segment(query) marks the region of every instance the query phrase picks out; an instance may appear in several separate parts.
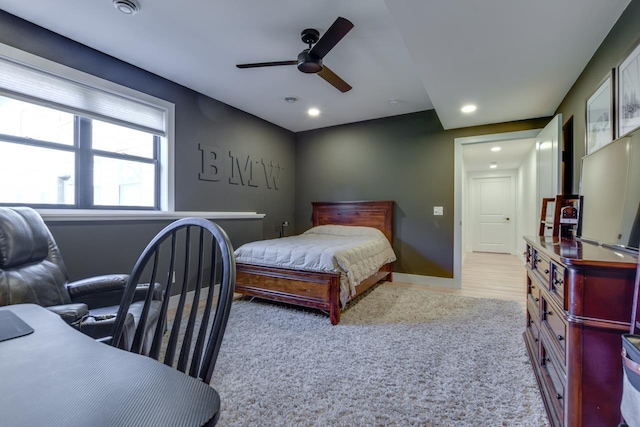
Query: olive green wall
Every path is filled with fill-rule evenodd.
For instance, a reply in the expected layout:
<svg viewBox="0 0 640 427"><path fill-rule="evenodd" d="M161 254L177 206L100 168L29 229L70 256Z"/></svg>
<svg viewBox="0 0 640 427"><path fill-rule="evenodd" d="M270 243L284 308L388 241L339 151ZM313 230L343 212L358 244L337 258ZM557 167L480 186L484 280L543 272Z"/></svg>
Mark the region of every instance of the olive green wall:
<svg viewBox="0 0 640 427"><path fill-rule="evenodd" d="M541 128L551 119L547 118L445 131L433 110L419 113L316 130L297 134L296 169L296 231L302 231L311 225L311 201L363 200L395 200L394 247L399 259L394 270L399 272L449 278L453 276L454 138ZM581 160L585 152L585 102L608 71L615 67L640 38L640 0L632 0L558 108L556 113L562 113L564 124L573 116L574 122L573 191L578 193ZM433 206L443 206L445 215L441 217L432 216Z"/></svg>
<svg viewBox="0 0 640 427"><path fill-rule="evenodd" d="M396 272L448 278L453 278L454 144L454 138L542 128L549 122L548 118L452 130L444 130L434 110L298 133L296 155L296 233L311 227L311 201L394 200L394 249L398 257L395 267ZM433 216L433 206L444 206L444 216Z"/></svg>
<svg viewBox="0 0 640 427"><path fill-rule="evenodd" d="M585 155L586 101L597 88L599 84L608 73L619 64L640 40L640 0L632 0L617 22L609 33L559 106L556 113L562 113L564 123L573 116L574 152L574 166L573 192L577 194L579 190L581 158Z"/></svg>

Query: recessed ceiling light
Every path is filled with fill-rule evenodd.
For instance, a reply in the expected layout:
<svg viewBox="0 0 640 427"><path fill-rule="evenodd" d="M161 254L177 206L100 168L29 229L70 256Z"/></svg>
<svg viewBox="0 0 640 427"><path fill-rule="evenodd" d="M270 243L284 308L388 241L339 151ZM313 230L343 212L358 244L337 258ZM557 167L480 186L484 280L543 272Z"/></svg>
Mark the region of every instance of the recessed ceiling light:
<svg viewBox="0 0 640 427"><path fill-rule="evenodd" d="M491 150L493 152L497 152L501 150L501 147L497 146L496 147L492 147Z"/></svg>
<svg viewBox="0 0 640 427"><path fill-rule="evenodd" d="M475 111L476 111L477 107L475 105L469 104L462 107L461 110L464 113L471 113Z"/></svg>
<svg viewBox="0 0 640 427"><path fill-rule="evenodd" d="M289 96L284 98L284 100L288 103L294 103L298 101L298 98L294 96Z"/></svg>
<svg viewBox="0 0 640 427"><path fill-rule="evenodd" d="M399 102L399 100L395 98L392 98L388 100L388 103L392 105L397 105Z"/></svg>
<svg viewBox="0 0 640 427"><path fill-rule="evenodd" d="M320 110L316 108L311 108L308 110L308 114L313 117L318 116L319 116L320 112Z"/></svg>
<svg viewBox="0 0 640 427"><path fill-rule="evenodd" d="M497 164L496 162L492 162L490 165L490 168L493 169L497 168Z"/></svg>
<svg viewBox="0 0 640 427"><path fill-rule="evenodd" d="M137 13L140 9L139 3L135 0L113 0L114 7L119 11L124 14L129 15L133 15Z"/></svg>

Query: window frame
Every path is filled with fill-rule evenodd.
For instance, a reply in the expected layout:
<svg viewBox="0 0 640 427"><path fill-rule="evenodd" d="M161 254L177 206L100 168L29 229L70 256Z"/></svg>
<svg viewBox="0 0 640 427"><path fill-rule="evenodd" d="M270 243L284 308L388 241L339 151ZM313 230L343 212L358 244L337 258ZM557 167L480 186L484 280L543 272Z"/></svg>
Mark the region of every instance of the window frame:
<svg viewBox="0 0 640 427"><path fill-rule="evenodd" d="M12 47L0 43L0 55L11 60L42 71L77 83L94 89L98 92L105 92L152 106L164 111L165 115L164 136L157 136L156 148L157 152L156 184L157 196L156 207L101 206L95 207L91 196L91 205L81 204L78 196L87 198L86 195L76 193L76 206L58 205L44 205L28 204L42 213L56 215L60 211L68 215L87 216L100 216L100 211L109 212L117 211L125 213L144 212L174 212L175 190L174 162L175 146L174 134L175 108L174 104L147 94L63 65ZM66 146L45 141L39 141L31 140L35 143L23 142L28 145L59 149L65 151L74 151L78 148L74 141L74 146ZM47 99L36 100L0 89L1 95L39 105L47 105ZM113 158L113 153L100 150L92 150L92 156L97 152ZM19 142L20 137L10 137L15 138L14 142ZM70 111L75 115L77 121L78 113ZM55 105L55 109L65 110ZM1 203L5 205L17 205L8 203ZM76 163L80 156L76 155ZM102 120L101 116L94 119Z"/></svg>

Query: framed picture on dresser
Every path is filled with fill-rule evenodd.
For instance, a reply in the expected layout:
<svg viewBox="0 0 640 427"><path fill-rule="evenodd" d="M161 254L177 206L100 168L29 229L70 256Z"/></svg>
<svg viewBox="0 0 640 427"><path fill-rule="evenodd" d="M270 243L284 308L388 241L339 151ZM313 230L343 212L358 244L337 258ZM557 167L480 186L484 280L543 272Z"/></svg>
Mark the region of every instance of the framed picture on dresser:
<svg viewBox="0 0 640 427"><path fill-rule="evenodd" d="M598 87L586 101L586 154L590 154L610 143L614 138L614 123L613 119L614 107L613 97L614 79L614 74L611 70L600 83Z"/></svg>
<svg viewBox="0 0 640 427"><path fill-rule="evenodd" d="M640 127L640 43L638 43L631 52L620 64L617 69L617 119L618 137L623 136Z"/></svg>

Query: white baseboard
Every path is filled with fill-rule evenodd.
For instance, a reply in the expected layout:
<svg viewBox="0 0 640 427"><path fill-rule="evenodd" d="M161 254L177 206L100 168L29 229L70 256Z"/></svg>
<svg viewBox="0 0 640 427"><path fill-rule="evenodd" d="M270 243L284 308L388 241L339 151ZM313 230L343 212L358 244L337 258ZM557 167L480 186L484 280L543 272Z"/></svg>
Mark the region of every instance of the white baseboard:
<svg viewBox="0 0 640 427"><path fill-rule="evenodd" d="M393 281L398 282L411 284L424 285L435 286L439 287L455 289L454 280L453 278L443 278L439 277L418 275L394 272L393 275Z"/></svg>

